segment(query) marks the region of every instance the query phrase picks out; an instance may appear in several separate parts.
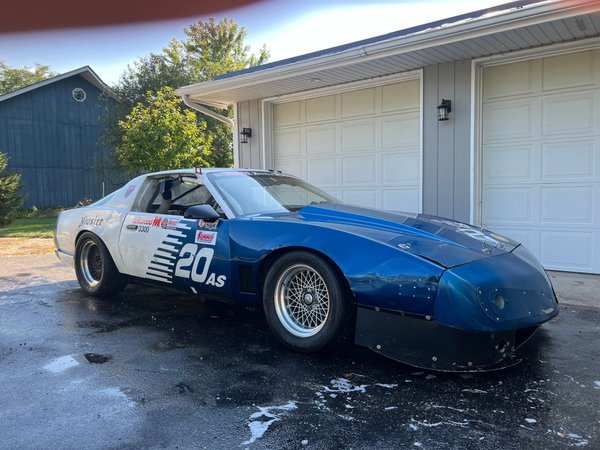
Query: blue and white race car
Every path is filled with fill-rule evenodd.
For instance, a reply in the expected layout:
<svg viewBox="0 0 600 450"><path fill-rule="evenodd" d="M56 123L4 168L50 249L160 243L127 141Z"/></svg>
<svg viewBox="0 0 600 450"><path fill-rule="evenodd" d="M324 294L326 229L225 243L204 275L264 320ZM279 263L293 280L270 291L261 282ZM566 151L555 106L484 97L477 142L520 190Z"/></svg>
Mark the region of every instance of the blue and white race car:
<svg viewBox="0 0 600 450"><path fill-rule="evenodd" d="M523 246L497 234L456 221L425 215L394 213L343 204L322 191L293 176L274 171L226 169L202 169L152 173L135 178L119 190L89 206L62 212L58 218L55 236L56 253L62 261L74 267L81 287L91 295L115 294L128 283L143 280L182 288L193 294L221 299L241 305L263 308L270 328L282 343L295 350L309 352L322 349L345 337L352 336L355 342L401 362L420 367L451 371L480 371L506 367L519 361L514 352L544 323L558 314L557 300L548 276L537 260Z"/></svg>

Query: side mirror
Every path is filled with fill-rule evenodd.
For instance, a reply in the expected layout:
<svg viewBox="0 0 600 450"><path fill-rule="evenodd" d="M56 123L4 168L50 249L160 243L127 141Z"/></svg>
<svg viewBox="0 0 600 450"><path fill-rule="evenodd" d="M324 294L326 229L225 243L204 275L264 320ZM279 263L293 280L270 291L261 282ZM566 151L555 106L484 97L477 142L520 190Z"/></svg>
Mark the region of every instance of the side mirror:
<svg viewBox="0 0 600 450"><path fill-rule="evenodd" d="M184 218L195 219L200 219L204 220L208 222L212 222L220 218L220 215L215 211L213 207L207 204L200 205L195 205L190 207L185 210L184 214Z"/></svg>

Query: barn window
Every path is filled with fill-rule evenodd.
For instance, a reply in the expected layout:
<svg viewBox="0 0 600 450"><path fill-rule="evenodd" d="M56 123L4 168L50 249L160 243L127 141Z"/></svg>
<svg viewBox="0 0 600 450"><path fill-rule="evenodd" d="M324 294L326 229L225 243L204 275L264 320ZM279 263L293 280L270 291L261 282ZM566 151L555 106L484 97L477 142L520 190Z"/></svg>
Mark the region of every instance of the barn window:
<svg viewBox="0 0 600 450"><path fill-rule="evenodd" d="M85 101L86 97L86 92L81 88L76 88L72 91L72 95L75 100L79 102L81 102Z"/></svg>

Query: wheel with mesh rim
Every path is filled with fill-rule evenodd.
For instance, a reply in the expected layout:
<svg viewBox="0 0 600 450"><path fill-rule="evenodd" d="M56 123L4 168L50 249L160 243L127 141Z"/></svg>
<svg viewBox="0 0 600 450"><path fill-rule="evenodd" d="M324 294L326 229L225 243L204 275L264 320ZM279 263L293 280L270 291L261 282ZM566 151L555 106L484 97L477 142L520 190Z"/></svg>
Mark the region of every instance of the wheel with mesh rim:
<svg viewBox="0 0 600 450"><path fill-rule="evenodd" d="M348 314L348 298L335 270L322 258L311 253L298 251L286 254L275 261L269 270L265 280L263 304L266 318L272 331L279 340L287 346L295 350L306 352L318 351L334 343L342 334Z"/></svg>
<svg viewBox="0 0 600 450"><path fill-rule="evenodd" d="M89 232L85 232L79 238L76 245L75 258L75 269L77 278L80 285L87 293L98 296L112 294L117 292L123 288L125 284L121 275L118 271L108 250L99 237Z"/></svg>

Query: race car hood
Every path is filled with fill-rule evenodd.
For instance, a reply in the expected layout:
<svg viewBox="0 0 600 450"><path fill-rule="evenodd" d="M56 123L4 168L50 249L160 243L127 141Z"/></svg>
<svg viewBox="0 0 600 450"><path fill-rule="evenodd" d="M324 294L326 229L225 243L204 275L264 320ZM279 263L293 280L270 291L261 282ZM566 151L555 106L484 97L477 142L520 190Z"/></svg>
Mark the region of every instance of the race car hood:
<svg viewBox="0 0 600 450"><path fill-rule="evenodd" d="M507 238L483 229L451 220L422 214L394 213L343 204L326 203L303 208L297 212L302 220L318 225L334 228L380 242L432 261L444 267L449 268L485 258L510 252L519 244Z"/></svg>

